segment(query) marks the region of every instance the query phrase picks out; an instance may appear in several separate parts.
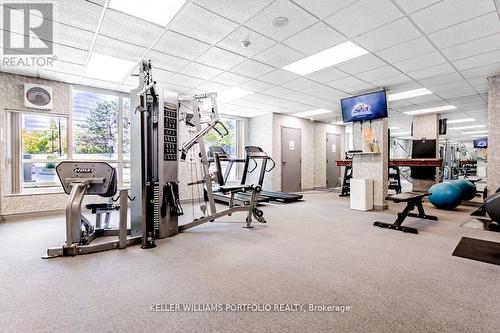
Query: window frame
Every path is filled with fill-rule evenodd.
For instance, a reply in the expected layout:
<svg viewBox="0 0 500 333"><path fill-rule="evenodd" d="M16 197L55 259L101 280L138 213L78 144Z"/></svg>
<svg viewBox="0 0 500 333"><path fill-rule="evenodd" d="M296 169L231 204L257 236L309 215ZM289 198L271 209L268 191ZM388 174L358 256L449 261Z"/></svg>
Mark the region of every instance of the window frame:
<svg viewBox="0 0 500 333"><path fill-rule="evenodd" d="M78 85L70 85L69 102L70 107L68 113L61 113L57 112L23 108L5 108L5 133L8 140L6 146L6 152L7 191L6 195L11 196L41 194L62 193L63 189L60 185L43 187L25 188L23 184L23 176L22 171L23 165L26 161L22 157L22 127L21 120L23 115L38 115L57 118L58 117L66 119L66 137L67 147L66 158L56 161L73 160L74 153L73 130L73 123L74 91L81 91L90 92L98 94L114 96L118 98L118 123L123 124L124 104L124 98L129 99L130 95L126 93L91 87ZM118 152L116 159L94 160L92 161L104 161L116 166L118 173L118 186L129 186L129 183L124 183L123 171L126 165L130 165L130 158L124 160L123 147L123 141L124 129L122 125L118 127L118 138L117 142ZM34 159L29 162L42 163L52 162L55 160L43 159ZM129 112L133 112L130 108Z"/></svg>

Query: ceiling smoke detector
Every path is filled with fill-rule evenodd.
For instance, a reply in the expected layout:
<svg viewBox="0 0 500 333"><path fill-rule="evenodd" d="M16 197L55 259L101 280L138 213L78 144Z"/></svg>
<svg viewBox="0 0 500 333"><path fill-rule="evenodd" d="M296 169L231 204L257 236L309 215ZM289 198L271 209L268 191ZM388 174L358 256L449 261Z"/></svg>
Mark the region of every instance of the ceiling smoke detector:
<svg viewBox="0 0 500 333"><path fill-rule="evenodd" d="M285 17L277 17L272 20L272 24L274 27L281 28L289 24L289 19Z"/></svg>
<svg viewBox="0 0 500 333"><path fill-rule="evenodd" d="M244 40L241 42L241 46L245 47L243 48L248 48L251 44L252 43L248 40Z"/></svg>

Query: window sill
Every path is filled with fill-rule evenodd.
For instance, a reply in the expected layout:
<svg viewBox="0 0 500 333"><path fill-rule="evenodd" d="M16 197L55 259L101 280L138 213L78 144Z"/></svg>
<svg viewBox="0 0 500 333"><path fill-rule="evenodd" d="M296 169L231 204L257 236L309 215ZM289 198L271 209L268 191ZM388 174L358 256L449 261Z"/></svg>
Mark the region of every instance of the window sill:
<svg viewBox="0 0 500 333"><path fill-rule="evenodd" d="M47 195L61 194L66 193L61 189L58 190L54 189L49 189L51 190L47 190L27 191L19 193L9 194L5 194L4 198L5 197L17 197L28 196Z"/></svg>

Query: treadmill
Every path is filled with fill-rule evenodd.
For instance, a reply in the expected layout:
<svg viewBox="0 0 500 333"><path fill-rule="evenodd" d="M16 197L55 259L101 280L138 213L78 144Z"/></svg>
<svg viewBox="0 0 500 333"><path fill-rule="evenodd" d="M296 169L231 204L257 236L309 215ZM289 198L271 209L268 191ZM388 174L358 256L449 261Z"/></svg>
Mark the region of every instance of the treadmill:
<svg viewBox="0 0 500 333"><path fill-rule="evenodd" d="M276 165L273 159L266 154L263 149L257 146L246 146L245 149L246 154L242 180L241 181L241 185L245 185L248 173L251 173L257 169L258 165L257 160L262 160L258 184L262 187L264 179L266 173L274 169ZM298 194L283 192L261 191L261 195L267 197L272 201L275 201L285 203L290 203L298 201L303 198L303 194ZM250 161L254 161L254 165L250 171L249 169ZM272 166L267 170L267 163L268 161L272 162Z"/></svg>
<svg viewBox="0 0 500 333"><path fill-rule="evenodd" d="M225 186L229 177L232 166L236 163L245 163L245 159L239 158L231 158L221 146L210 146L208 153L208 166L215 162L217 171L217 183L221 186ZM251 194L247 193L234 193L233 203L239 206L248 205L250 202ZM225 194L217 190L217 187L213 187L213 193L214 199L218 202L229 204L230 200L230 194ZM258 204L271 201L270 199L261 193L257 201ZM228 164L224 171L223 176L220 162L227 162ZM219 155L216 160L215 155Z"/></svg>

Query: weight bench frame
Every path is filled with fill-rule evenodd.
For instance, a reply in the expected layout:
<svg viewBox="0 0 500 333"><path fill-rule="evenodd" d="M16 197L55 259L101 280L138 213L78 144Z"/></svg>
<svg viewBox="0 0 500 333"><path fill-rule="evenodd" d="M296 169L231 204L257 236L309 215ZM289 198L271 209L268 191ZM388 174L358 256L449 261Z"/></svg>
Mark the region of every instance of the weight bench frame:
<svg viewBox="0 0 500 333"><path fill-rule="evenodd" d="M386 228L416 234L418 234L418 229L411 227L401 225L408 216L412 217L419 218L436 221L438 220L438 216L428 215L425 213L422 200L426 197L430 195L430 193L424 193L406 192L404 193L400 193L395 195L389 196L385 199L392 201L396 203L405 202L407 203L407 205L402 212L398 213L398 217L394 223L388 223L377 221L373 223L374 226L378 226L382 228ZM418 212L419 213L411 213L416 207Z"/></svg>

